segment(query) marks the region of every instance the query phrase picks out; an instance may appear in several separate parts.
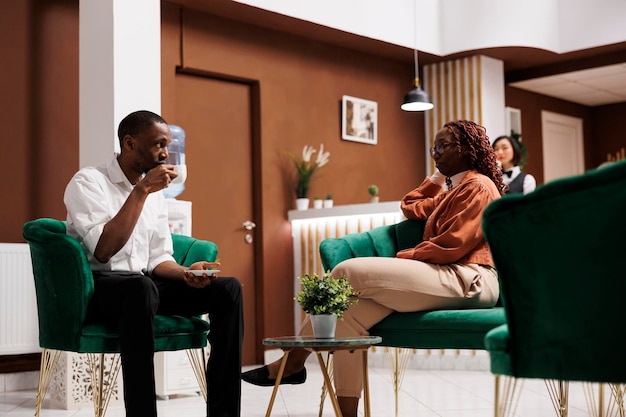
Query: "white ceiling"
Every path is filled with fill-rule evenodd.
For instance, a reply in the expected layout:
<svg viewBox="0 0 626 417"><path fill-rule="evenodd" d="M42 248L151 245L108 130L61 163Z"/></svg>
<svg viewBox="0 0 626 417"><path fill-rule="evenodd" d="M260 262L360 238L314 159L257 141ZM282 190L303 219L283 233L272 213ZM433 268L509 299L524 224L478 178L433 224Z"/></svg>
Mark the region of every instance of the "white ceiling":
<svg viewBox="0 0 626 417"><path fill-rule="evenodd" d="M525 35L517 31L504 31L516 34L509 47L491 47L483 42L494 32L493 25L488 25L488 35L472 36L466 39L480 39L481 48L477 45L457 54L440 56L423 53L419 63L424 65L481 54L503 61L506 74L512 74L519 80L538 73L553 73L555 66L572 68L596 65L594 58L613 65L592 68L550 76L527 79L508 84L516 87L588 106L596 106L626 102L626 28L622 17L626 8L626 0L599 0L592 2L585 0L539 0L523 3L512 1L495 0L473 1L480 4L488 3L510 15L512 4L519 8L552 5L561 11L544 16L544 31L532 26ZM395 42L381 35L379 25L370 25L368 19L372 16L378 22L392 2L381 2L377 0L346 0L342 2L327 2L333 13L321 13L312 5L321 2L295 2L288 0L167 0L183 7L200 10L230 19L295 34L302 37L379 55L406 62L413 62L413 50L405 48L410 42ZM545 34L553 29L552 18L567 21L568 32L560 34L567 40L562 51L543 44L546 38ZM460 23L451 25L455 28L469 21L475 26L475 20L467 20L467 9L457 7L438 0L432 3L446 7L456 16L462 16ZM400 17L382 20L396 23L394 27L404 27L402 34L414 40L414 31L405 29L413 25L397 25L406 13L400 11ZM599 25L575 37L570 31L579 31L581 20ZM362 32L350 27L355 21L367 29L367 34L355 35ZM478 13L479 18L486 16L493 21L492 10L486 14L484 6ZM537 23L537 14L534 9L529 16L530 22ZM413 0L396 1L396 6L413 4ZM313 24L309 12L322 20ZM507 43L502 37L496 37L499 46ZM465 36L469 32L460 30ZM597 35L593 40L590 35Z"/></svg>
<svg viewBox="0 0 626 417"><path fill-rule="evenodd" d="M626 63L588 69L516 82L508 84L514 87L557 98L589 106L595 106L626 102Z"/></svg>

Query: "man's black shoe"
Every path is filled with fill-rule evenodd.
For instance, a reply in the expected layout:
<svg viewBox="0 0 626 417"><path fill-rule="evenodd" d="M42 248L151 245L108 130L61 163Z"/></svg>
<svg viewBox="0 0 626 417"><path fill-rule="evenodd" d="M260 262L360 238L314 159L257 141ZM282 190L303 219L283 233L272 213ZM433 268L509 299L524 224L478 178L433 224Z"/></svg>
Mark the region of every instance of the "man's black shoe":
<svg viewBox="0 0 626 417"><path fill-rule="evenodd" d="M259 368L248 371L241 374L241 377L243 381L259 386L274 386L276 381L275 379L269 379L269 371L267 365ZM286 384L291 384L293 385L305 383L307 376L305 367L300 371L287 377L283 377L280 382L281 385Z"/></svg>

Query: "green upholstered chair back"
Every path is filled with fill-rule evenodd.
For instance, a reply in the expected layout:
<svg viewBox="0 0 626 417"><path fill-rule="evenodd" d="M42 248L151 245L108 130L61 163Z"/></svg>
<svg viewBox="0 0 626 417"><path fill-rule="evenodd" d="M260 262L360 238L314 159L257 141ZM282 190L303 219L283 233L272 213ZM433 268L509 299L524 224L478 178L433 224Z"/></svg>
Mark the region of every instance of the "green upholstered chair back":
<svg viewBox="0 0 626 417"><path fill-rule="evenodd" d="M80 334L87 315L88 304L93 293L93 277L85 254L79 242L65 233L65 223L56 219L43 218L27 222L23 227L23 235L30 247L38 309L40 347L44 348L74 351L78 350Z"/></svg>
<svg viewBox="0 0 626 417"><path fill-rule="evenodd" d="M81 335L87 315L88 304L93 293L93 276L85 253L79 242L66 234L65 222L47 218L41 218L26 223L23 227L23 235L30 247L38 308L40 346L44 348L80 352ZM174 258L181 264L187 266L198 259L215 260L217 256L217 246L212 242L179 235L172 235L174 247Z"/></svg>
<svg viewBox="0 0 626 417"><path fill-rule="evenodd" d="M626 253L624 241L626 233L626 161L581 175L547 183L528 195L511 195L494 202L484 211L483 228L499 274L509 329L512 376L567 380L626 382L626 334L623 330L626 287Z"/></svg>
<svg viewBox="0 0 626 417"><path fill-rule="evenodd" d="M425 222L418 220L405 220L396 224L381 226L365 232L349 234L339 238L330 238L323 240L320 244L320 255L324 270L331 270L339 263L349 258L371 256L394 257L399 250L413 247L422 241Z"/></svg>

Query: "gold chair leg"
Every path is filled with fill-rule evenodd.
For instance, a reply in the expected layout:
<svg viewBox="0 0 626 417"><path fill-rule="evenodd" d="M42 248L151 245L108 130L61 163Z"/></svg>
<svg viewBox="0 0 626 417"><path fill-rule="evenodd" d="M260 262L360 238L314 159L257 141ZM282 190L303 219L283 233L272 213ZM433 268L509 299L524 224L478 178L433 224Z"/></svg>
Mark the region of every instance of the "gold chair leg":
<svg viewBox="0 0 626 417"><path fill-rule="evenodd" d="M604 384L600 383L598 384L591 382L582 382L582 387L586 402L588 411L590 417L605 417L605 403ZM596 395L595 388L596 385L598 385L598 391Z"/></svg>
<svg viewBox="0 0 626 417"><path fill-rule="evenodd" d="M507 417L515 415L523 384L523 380L503 375L495 375L495 390L494 413L495 417Z"/></svg>
<svg viewBox="0 0 626 417"><path fill-rule="evenodd" d="M495 375L494 389L494 417L501 417L500 398L500 382L501 376L499 375Z"/></svg>
<svg viewBox="0 0 626 417"><path fill-rule="evenodd" d="M545 383L551 398L557 416L562 417L567 417L568 413L568 402L569 382L565 381L545 380Z"/></svg>
<svg viewBox="0 0 626 417"><path fill-rule="evenodd" d="M40 371L36 401L35 412L35 417L39 417L42 406L51 380L56 368L58 361L60 357L61 351L45 349L44 347L41 356Z"/></svg>
<svg viewBox="0 0 626 417"><path fill-rule="evenodd" d="M91 377L91 381L94 409L95 417L103 417L108 407L111 396L115 389L117 384L117 379L121 365L121 358L119 354L112 354L109 367L106 369L105 357L104 353L97 354L91 353L87 353L87 363Z"/></svg>
<svg viewBox="0 0 626 417"><path fill-rule="evenodd" d="M624 403L624 399L626 392L626 384L612 383L608 384L610 391L610 395L609 400L607 406L607 417L622 417L626 416L626 413Z"/></svg>
<svg viewBox="0 0 626 417"><path fill-rule="evenodd" d="M199 349L189 349L186 351L189 359L202 394L206 403L207 399L208 391L206 375L207 363L206 353L204 348Z"/></svg>
<svg viewBox="0 0 626 417"><path fill-rule="evenodd" d="M411 349L397 348L391 348L391 352L388 348L386 351L390 360L391 366L391 372L392 384L394 392L395 406L395 416L399 417L399 394L405 373L410 357L412 351Z"/></svg>

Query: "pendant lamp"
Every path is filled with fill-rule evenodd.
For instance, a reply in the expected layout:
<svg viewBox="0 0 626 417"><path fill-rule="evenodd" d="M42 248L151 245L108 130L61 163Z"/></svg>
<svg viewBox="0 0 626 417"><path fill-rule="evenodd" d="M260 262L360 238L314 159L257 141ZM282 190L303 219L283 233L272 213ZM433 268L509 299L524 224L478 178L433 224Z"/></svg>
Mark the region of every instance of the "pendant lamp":
<svg viewBox="0 0 626 417"><path fill-rule="evenodd" d="M414 88L407 93L404 98L403 104L401 105L401 109L405 111L424 111L432 109L434 107L427 93L420 88L419 79L418 52L416 48L414 50L415 78L414 81ZM417 22L414 23L415 37L417 38ZM414 15L417 13L414 9ZM417 46L417 40L416 41L415 40Z"/></svg>

